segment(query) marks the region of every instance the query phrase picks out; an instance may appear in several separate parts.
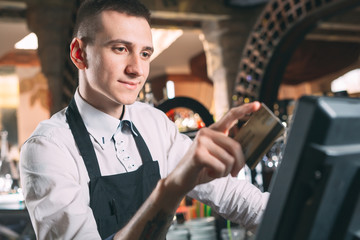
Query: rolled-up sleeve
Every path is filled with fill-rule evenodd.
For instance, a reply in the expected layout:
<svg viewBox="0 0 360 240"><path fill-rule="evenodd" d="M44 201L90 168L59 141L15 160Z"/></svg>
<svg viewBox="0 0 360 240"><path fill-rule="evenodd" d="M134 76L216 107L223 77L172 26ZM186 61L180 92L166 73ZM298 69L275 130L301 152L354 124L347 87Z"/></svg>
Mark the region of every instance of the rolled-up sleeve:
<svg viewBox="0 0 360 240"><path fill-rule="evenodd" d="M216 212L225 218L241 225L250 230L254 231L261 221L263 213L266 207L269 195L269 193L263 193L255 186L246 180L240 180L230 176L227 177L216 179L208 183L202 184L197 186L191 191L187 195L192 198L196 199L212 208ZM167 169L167 174L174 170L179 162L188 150L192 142L188 137L180 133L179 132L174 124L168 121L166 132L169 134L170 144L167 157L169 161L163 161L169 165L162 167Z"/></svg>
<svg viewBox="0 0 360 240"><path fill-rule="evenodd" d="M254 231L261 221L264 210L265 210L269 195L267 192L263 193L256 187L247 181L228 176L220 179L216 179L208 183L197 186L187 195L202 202L210 206L215 211L226 219L239 224L249 230Z"/></svg>
<svg viewBox="0 0 360 240"><path fill-rule="evenodd" d="M88 204L88 200L82 188L83 177L79 172L77 164L69 151L66 151L62 145L48 137L40 136L36 136L29 139L21 148L20 163L20 176L26 205L35 231L38 239L101 239L97 231L96 223L94 219L92 211Z"/></svg>

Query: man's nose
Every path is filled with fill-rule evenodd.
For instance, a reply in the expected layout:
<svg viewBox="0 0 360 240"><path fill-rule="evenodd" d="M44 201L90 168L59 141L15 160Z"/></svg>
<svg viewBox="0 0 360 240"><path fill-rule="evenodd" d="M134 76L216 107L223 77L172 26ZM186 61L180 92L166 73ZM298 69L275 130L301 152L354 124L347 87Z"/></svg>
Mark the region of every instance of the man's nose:
<svg viewBox="0 0 360 240"><path fill-rule="evenodd" d="M141 57L134 54L135 55L130 55L129 58L127 65L125 70L128 75L136 76L140 76L144 74L143 65L142 67Z"/></svg>

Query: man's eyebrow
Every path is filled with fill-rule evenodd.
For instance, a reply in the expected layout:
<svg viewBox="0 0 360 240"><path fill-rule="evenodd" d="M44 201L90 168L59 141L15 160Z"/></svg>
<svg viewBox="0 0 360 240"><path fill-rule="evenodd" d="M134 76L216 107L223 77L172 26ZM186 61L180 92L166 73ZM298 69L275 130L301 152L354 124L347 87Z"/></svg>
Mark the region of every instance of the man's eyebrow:
<svg viewBox="0 0 360 240"><path fill-rule="evenodd" d="M125 40L119 39L113 39L115 40L110 40L105 43L105 45L120 44L129 45L127 46L131 46L135 45L131 42ZM143 50L146 50L151 52L152 53L154 52L154 48L150 46L145 46L147 47L143 47Z"/></svg>
<svg viewBox="0 0 360 240"><path fill-rule="evenodd" d="M151 52L152 54L154 52L154 48L149 46L148 47L144 47L143 49Z"/></svg>
<svg viewBox="0 0 360 240"><path fill-rule="evenodd" d="M114 39L112 40L106 41L105 44L106 45L118 44L133 45L131 42L125 40L119 39Z"/></svg>

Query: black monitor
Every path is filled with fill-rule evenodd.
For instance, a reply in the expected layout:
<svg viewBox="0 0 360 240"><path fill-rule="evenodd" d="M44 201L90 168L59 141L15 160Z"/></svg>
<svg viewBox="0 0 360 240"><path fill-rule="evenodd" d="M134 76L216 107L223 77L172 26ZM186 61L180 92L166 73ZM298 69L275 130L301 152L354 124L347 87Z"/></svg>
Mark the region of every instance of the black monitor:
<svg viewBox="0 0 360 240"><path fill-rule="evenodd" d="M256 233L256 240L350 240L360 239L360 110L360 99L333 97L321 97L307 96L301 98L297 103L280 166L276 171L269 186L270 195L268 204L264 213L262 221Z"/></svg>

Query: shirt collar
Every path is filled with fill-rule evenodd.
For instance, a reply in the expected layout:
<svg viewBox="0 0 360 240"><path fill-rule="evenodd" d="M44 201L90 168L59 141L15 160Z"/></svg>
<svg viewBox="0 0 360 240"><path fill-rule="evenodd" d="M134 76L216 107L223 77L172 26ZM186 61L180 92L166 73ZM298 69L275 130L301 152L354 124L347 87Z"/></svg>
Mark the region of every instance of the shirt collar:
<svg viewBox="0 0 360 240"><path fill-rule="evenodd" d="M80 95L77 90L74 96L79 112L89 133L91 134L100 145L102 145L110 141L113 135L116 131L120 123L120 120L109 115L95 108L86 102Z"/></svg>

